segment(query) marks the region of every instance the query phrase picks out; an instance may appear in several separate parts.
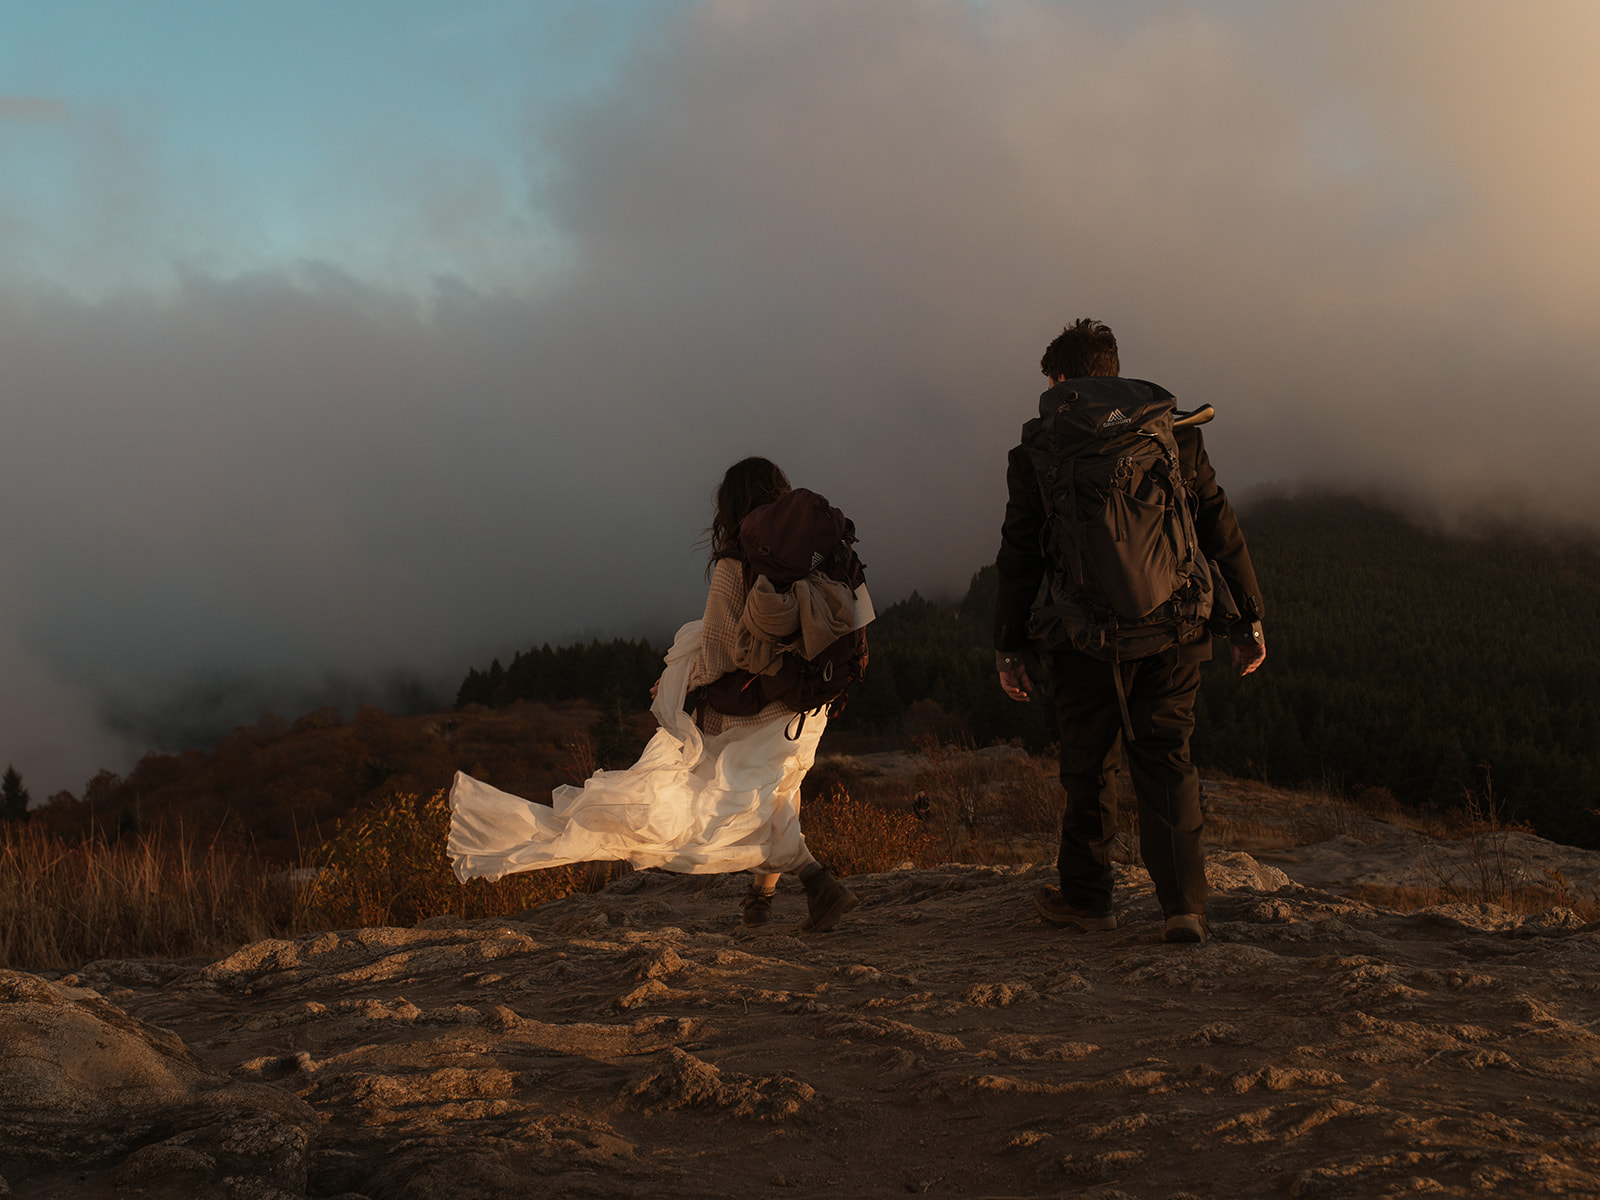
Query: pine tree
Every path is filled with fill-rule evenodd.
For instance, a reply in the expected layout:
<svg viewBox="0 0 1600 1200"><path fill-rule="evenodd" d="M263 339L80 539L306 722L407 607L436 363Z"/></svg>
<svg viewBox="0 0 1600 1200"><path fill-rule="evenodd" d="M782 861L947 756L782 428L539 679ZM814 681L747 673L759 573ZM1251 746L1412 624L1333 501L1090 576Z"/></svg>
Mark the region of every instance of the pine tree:
<svg viewBox="0 0 1600 1200"><path fill-rule="evenodd" d="M14 765L9 765L0 780L0 819L15 821L24 821L28 819L28 808L31 797Z"/></svg>

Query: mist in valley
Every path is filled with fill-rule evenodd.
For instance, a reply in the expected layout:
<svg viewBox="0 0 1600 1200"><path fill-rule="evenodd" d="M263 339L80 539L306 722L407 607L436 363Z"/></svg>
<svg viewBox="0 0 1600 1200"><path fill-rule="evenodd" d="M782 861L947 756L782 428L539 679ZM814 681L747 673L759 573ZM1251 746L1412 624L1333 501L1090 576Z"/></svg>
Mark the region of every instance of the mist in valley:
<svg viewBox="0 0 1600 1200"><path fill-rule="evenodd" d="M20 188L0 187L0 407L0 758L16 762L36 798L271 712L370 703L405 710L448 701L466 669L538 644L599 636L662 638L701 611L711 490L730 461L761 452L853 516L876 598L958 597L998 544L1006 452L1036 405L1039 352L1067 320L1095 315L1119 332L1124 370L1218 409L1206 441L1225 487L1243 499L1262 488L1376 489L1435 525L1472 530L1487 515L1540 527L1594 527L1599 363L1588 315L1600 310L1600 168L1573 148L1588 144L1599 17L1586 5L1551 5L1534 21L1489 4L1148 6L929 2L661 5L605 84L526 112L504 168L475 170L418 135L388 209L347 214L331 192L307 211L392 234L393 260L426 247L427 274L360 257L243 258L227 251L242 196L198 212L194 180L152 116L45 95L0 96L0 167L12 178L42 154L79 187L77 204L51 209Z"/></svg>

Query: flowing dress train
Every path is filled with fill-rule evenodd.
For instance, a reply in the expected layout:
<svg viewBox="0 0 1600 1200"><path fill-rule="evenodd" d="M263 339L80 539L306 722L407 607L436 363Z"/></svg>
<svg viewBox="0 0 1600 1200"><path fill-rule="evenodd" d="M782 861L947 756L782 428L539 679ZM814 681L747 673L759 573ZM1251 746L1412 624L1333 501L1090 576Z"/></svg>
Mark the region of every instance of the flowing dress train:
<svg viewBox="0 0 1600 1200"><path fill-rule="evenodd" d="M826 721L825 712L730 726L712 735L703 734L683 708L691 673L702 644L702 620L681 627L669 652L652 709L660 726L635 765L624 771L598 771L580 787L557 787L548 806L508 794L458 771L450 795L452 818L447 848L457 877L497 879L515 872L578 862L616 860L683 873L795 870L811 861L799 825L799 785L814 758Z"/></svg>

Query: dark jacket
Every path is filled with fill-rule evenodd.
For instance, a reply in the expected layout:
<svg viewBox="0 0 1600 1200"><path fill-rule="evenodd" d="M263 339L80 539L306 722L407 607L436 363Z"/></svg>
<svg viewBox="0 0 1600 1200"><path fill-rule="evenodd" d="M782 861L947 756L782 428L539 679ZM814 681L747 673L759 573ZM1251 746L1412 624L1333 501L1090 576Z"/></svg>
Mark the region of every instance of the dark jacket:
<svg viewBox="0 0 1600 1200"><path fill-rule="evenodd" d="M1034 466L1027 452L1019 445L1010 452L1007 471L1008 497L997 564L999 589L995 620L995 649L1005 652L1020 651L1027 643L1027 622L1048 569L1044 547L1045 512ZM1198 428L1180 428L1176 433L1182 473L1195 503L1194 522L1202 553L1218 567L1244 617L1230 632L1230 638L1246 645L1252 644L1254 627L1265 612L1260 590L1238 520L1223 489L1218 485ZM1210 638L1182 648L1183 661L1207 660L1211 655Z"/></svg>

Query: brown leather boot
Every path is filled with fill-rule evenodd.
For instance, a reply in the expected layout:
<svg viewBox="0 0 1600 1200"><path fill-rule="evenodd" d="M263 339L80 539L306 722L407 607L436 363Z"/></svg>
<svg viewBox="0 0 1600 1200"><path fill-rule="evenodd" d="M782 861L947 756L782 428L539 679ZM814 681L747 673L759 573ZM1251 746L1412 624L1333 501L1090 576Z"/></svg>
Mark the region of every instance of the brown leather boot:
<svg viewBox="0 0 1600 1200"><path fill-rule="evenodd" d="M762 889L752 885L741 901L742 917L742 924L749 927L764 925L771 920L773 890Z"/></svg>
<svg viewBox="0 0 1600 1200"><path fill-rule="evenodd" d="M819 863L811 865L801 872L800 879L807 895L808 915L799 926L802 932L821 932L833 928L844 915L859 905L859 899L839 882L827 867Z"/></svg>

